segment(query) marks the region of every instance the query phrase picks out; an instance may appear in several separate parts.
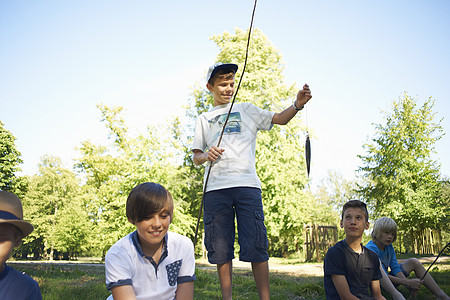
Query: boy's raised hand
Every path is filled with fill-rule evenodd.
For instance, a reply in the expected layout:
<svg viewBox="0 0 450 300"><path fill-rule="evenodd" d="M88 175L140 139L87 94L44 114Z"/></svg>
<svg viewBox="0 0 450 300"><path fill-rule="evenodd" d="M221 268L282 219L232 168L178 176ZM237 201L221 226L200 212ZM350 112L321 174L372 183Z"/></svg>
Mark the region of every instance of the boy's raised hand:
<svg viewBox="0 0 450 300"><path fill-rule="evenodd" d="M308 85L309 84L304 84L303 89L298 92L296 102L296 107L300 108L301 107L302 107L312 98L311 91Z"/></svg>

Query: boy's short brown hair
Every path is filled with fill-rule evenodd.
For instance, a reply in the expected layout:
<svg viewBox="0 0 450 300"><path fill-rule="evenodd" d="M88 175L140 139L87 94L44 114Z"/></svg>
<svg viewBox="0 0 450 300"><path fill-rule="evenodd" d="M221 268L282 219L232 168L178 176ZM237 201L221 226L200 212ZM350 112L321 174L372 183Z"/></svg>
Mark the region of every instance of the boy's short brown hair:
<svg viewBox="0 0 450 300"><path fill-rule="evenodd" d="M380 238L380 235L384 232L394 233L393 234L394 236L392 242L396 241L397 235L397 226L396 222L392 219L388 217L381 217L374 222L374 226L371 235L373 241Z"/></svg>
<svg viewBox="0 0 450 300"><path fill-rule="evenodd" d="M365 214L366 218L366 222L368 222L369 218L369 214L367 209L367 205L363 202L359 200L350 200L344 204L342 211L341 218L342 219L344 218L344 214L347 209L350 208L359 208L363 210Z"/></svg>
<svg viewBox="0 0 450 300"><path fill-rule="evenodd" d="M234 72L230 72L229 70L219 70L213 77L212 76L208 82L210 84L214 86L215 81L220 78L220 79L225 80L229 80L234 78L235 74Z"/></svg>
<svg viewBox="0 0 450 300"><path fill-rule="evenodd" d="M131 191L127 199L126 208L126 215L129 221L134 224L143 220L156 213L157 213L167 206L168 207L171 218L173 214L173 200L169 191L161 185L153 182L147 182L138 185Z"/></svg>

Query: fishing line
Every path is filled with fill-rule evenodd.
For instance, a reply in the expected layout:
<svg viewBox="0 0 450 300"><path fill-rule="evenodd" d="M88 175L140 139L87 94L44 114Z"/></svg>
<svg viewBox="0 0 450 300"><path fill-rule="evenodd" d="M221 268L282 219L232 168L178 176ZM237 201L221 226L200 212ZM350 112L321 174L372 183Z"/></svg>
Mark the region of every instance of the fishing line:
<svg viewBox="0 0 450 300"><path fill-rule="evenodd" d="M239 80L238 85L234 94L229 111L228 112L227 117L224 123L217 146L219 148L223 135L223 134L230 116L235 100L244 75L247 63L249 47L250 40L254 17L256 8L257 0L255 0L251 20L248 35L245 58L244 64L241 76ZM198 215L195 233L194 240L194 247L196 246L199 226L201 216L203 208L204 203L204 199L208 181L212 166L213 166L213 162L210 162L210 166L205 180L202 197L201 204Z"/></svg>

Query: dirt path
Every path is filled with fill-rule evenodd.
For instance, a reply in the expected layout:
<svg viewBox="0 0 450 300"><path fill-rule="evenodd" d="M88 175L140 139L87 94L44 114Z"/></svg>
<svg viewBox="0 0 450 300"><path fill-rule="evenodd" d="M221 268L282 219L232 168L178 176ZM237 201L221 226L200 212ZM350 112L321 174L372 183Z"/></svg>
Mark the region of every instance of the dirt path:
<svg viewBox="0 0 450 300"><path fill-rule="evenodd" d="M311 264L284 264L274 263L269 260L269 268L271 273L280 273L294 275L319 276L323 276L323 263ZM247 262L242 262L235 258L232 263L233 263L233 269L238 270L251 270L251 264ZM196 268L201 269L208 269L215 270L217 266L209 264L205 259L201 259L196 261Z"/></svg>
<svg viewBox="0 0 450 300"><path fill-rule="evenodd" d="M323 276L323 263L319 263L315 264L311 263L291 264L282 264L269 260L270 273L280 273L301 276ZM54 262L46 261L11 261L11 263L24 264L44 264L67 265L79 265L104 267L104 263L91 263L80 261L52 261ZM242 262L237 259L233 259L233 268L239 270L251 270L251 264L246 262ZM208 269L215 270L217 266L209 264L206 259L198 259L196 262L196 268L201 269ZM424 257L418 259L423 263L430 263L434 261L435 257ZM437 263L450 260L450 256L444 256L439 258ZM401 263L404 259L397 260Z"/></svg>
<svg viewBox="0 0 450 300"><path fill-rule="evenodd" d="M323 276L323 263L311 264L313 263L299 264L290 264L292 265L272 263L269 259L269 267L271 273L281 273L293 275L318 276ZM233 262L233 269L251 270L251 264L234 259ZM200 269L216 269L215 265L211 265L205 260L197 260L196 263L196 267ZM436 257L424 257L418 259L423 263L432 263ZM450 256L443 256L438 259L437 263L450 260ZM398 259L399 263L403 262L406 259Z"/></svg>

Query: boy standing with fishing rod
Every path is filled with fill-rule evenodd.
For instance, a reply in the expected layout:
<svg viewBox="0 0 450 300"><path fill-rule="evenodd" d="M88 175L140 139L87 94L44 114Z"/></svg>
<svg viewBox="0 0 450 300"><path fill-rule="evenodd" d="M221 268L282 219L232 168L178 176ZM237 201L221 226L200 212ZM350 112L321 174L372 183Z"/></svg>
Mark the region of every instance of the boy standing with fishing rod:
<svg viewBox="0 0 450 300"><path fill-rule="evenodd" d="M235 92L235 76L238 66L234 64L217 63L209 68L207 76L207 87L214 99L214 106L211 110L200 115L197 120L193 145L193 161L197 166L209 161L209 178L205 171L204 203L205 245L208 252L208 261L217 266L223 299L232 299L232 260L234 256L235 227L234 220L236 215L238 230L238 240L240 247L240 261L251 262L254 277L260 299L270 299L268 259L268 242L266 229L264 223L264 217L261 194L261 183L256 173L255 160L256 134L260 130L270 130L274 124L285 125L297 114L312 97L309 86L305 84L298 94L293 104L280 113L276 113L264 110L250 103L239 103L233 106L231 100ZM223 143L218 148L219 140Z"/></svg>

